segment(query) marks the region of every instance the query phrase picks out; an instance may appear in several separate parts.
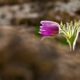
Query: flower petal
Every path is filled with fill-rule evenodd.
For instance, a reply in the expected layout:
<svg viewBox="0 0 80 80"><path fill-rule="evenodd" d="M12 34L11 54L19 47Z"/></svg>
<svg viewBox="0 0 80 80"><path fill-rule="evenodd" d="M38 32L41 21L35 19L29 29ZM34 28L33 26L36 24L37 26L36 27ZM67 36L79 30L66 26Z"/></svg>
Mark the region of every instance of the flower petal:
<svg viewBox="0 0 80 80"><path fill-rule="evenodd" d="M59 24L55 22L46 20L44 20L40 22L42 25L43 26L53 27L55 25L59 27Z"/></svg>
<svg viewBox="0 0 80 80"><path fill-rule="evenodd" d="M40 30L39 33L43 36L53 36L59 33L59 27L60 25L58 23L51 21L44 20L44 21L39 22L43 25L40 26Z"/></svg>

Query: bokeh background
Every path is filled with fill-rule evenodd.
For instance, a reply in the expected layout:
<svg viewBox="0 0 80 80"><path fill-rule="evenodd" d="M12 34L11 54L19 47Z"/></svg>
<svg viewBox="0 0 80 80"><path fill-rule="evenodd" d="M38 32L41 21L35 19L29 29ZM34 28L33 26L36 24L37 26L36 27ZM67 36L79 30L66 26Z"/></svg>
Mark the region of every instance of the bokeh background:
<svg viewBox="0 0 80 80"><path fill-rule="evenodd" d="M50 20L55 21L59 23L62 21L64 23L76 20L80 20L80 0L0 0L0 80L80 80L80 35L78 38L75 51L71 51L70 52L69 47L65 41L65 39L59 36L54 37L56 38L45 39L42 41L41 42L41 37L38 33L41 19L42 20Z"/></svg>

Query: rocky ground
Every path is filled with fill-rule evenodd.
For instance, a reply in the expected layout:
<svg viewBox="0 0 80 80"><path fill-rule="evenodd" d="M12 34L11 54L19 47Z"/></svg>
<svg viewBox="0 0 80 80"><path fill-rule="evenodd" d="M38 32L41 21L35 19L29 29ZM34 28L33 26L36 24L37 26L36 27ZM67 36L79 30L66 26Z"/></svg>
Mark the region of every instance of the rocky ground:
<svg viewBox="0 0 80 80"><path fill-rule="evenodd" d="M40 2L38 1L25 3L21 4L9 5L7 3L3 6L0 7L0 24L3 25L22 25L20 24L24 25L22 24L30 25L34 25L34 26L39 24L40 20L45 19L54 20L59 22L62 21L66 22L67 21L76 20L74 19L79 20L80 16L80 1L78 0L74 1L76 0L71 0L67 2L61 1L63 2L59 1L52 1L46 2L48 1L44 2Z"/></svg>
<svg viewBox="0 0 80 80"><path fill-rule="evenodd" d="M40 25L40 21L46 19L55 21L59 22L63 21L64 23L67 22L80 19L80 0L5 0L0 0L0 80L80 80L80 40L80 36L78 39L75 51L70 51L68 46L61 43L59 38L57 36L56 39L46 39L42 41L41 42L40 37L36 36L35 33L36 26L38 26Z"/></svg>

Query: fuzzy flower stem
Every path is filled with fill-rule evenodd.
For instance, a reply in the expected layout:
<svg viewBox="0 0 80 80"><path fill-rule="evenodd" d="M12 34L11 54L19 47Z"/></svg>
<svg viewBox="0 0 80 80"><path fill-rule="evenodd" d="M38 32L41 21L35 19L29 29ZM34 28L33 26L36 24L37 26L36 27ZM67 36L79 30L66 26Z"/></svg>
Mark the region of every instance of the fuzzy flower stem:
<svg viewBox="0 0 80 80"><path fill-rule="evenodd" d="M69 45L70 49L70 51L74 51L75 49L76 44L78 37L80 30L79 32L80 28L80 21L75 21L73 24L73 22L65 24L61 23L61 35L63 35L66 39Z"/></svg>

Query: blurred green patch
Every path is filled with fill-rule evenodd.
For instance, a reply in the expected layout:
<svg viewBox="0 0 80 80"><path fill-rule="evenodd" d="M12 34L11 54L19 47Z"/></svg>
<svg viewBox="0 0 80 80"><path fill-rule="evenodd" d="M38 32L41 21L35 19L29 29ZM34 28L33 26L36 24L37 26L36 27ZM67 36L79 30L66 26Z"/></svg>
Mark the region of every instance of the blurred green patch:
<svg viewBox="0 0 80 80"><path fill-rule="evenodd" d="M41 37L41 34L39 32L40 28L41 27L37 26L35 28L35 34L37 37Z"/></svg>
<svg viewBox="0 0 80 80"><path fill-rule="evenodd" d="M55 38L56 41L64 45L68 45L67 40L63 37L59 37L61 38Z"/></svg>

